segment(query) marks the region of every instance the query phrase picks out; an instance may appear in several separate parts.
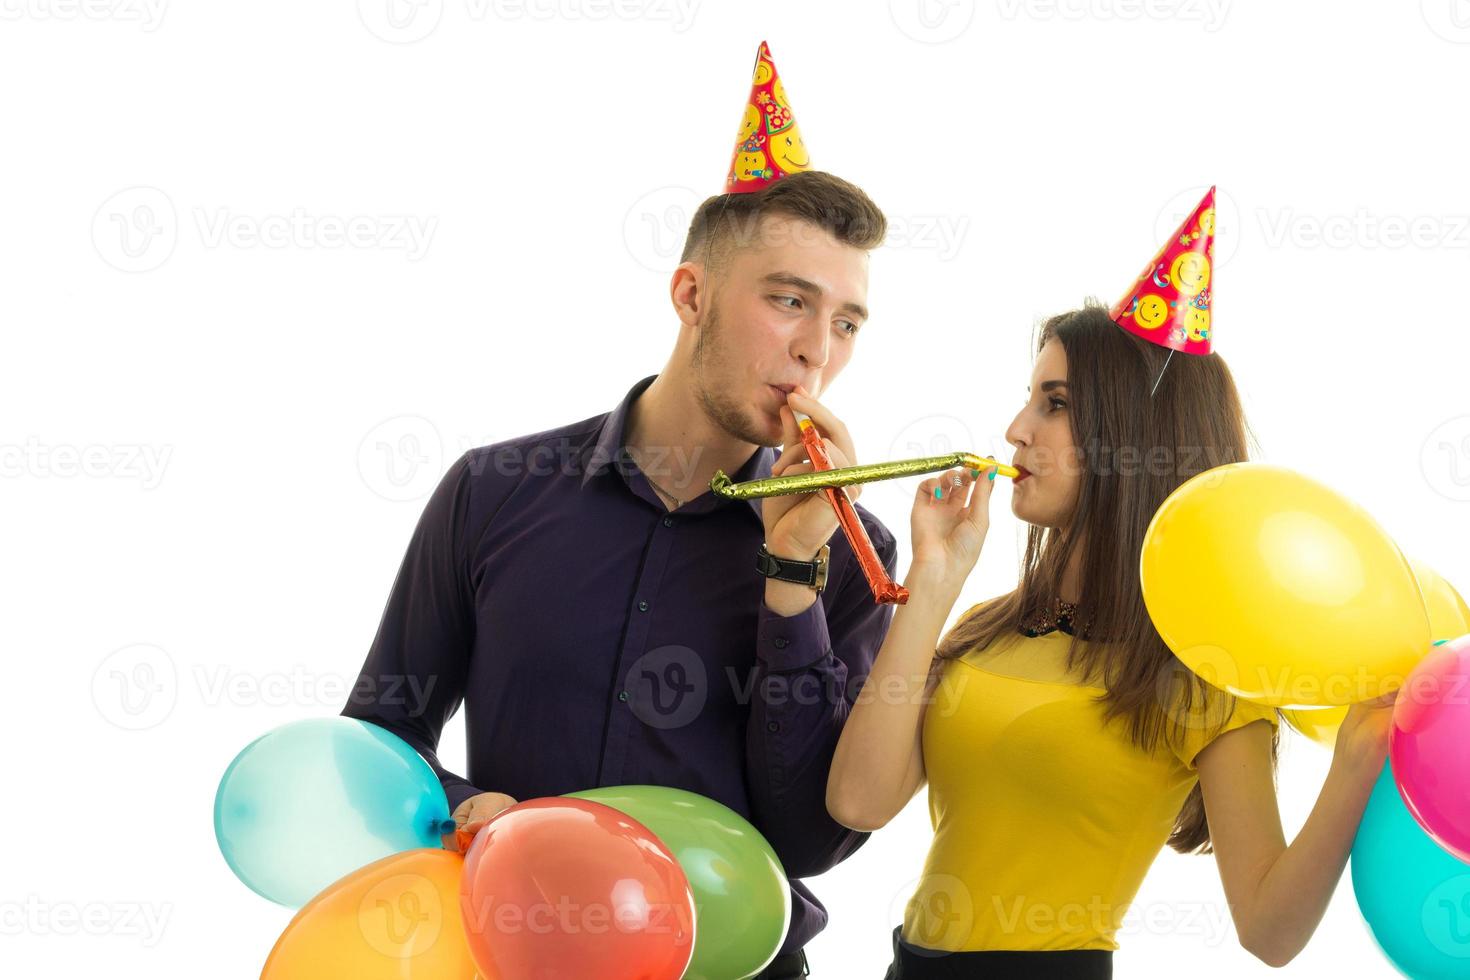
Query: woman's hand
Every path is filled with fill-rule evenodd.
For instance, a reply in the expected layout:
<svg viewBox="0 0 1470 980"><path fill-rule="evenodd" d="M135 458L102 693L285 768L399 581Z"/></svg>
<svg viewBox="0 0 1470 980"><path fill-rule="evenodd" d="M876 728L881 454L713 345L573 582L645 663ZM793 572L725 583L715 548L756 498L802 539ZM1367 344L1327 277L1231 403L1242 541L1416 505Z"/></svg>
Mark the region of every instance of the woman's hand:
<svg viewBox="0 0 1470 980"><path fill-rule="evenodd" d="M938 477L926 479L919 485L911 514L911 528L914 570L937 576L957 589L961 586L978 560L989 526L989 505L993 487L994 469L981 470L978 479L973 471L962 468L947 471Z"/></svg>
<svg viewBox="0 0 1470 980"><path fill-rule="evenodd" d="M767 547L775 556L799 560L810 560L832 537L839 525L836 513L824 492L783 495L764 498L762 508ZM792 409L800 410L810 417L824 435L823 444L835 468L854 465L856 456L847 427L800 386L788 396L788 405L780 409L783 428L783 451L773 464L772 476L795 475L812 471L814 467L807 459L807 451ZM860 484L845 488L849 500L856 502L861 492Z"/></svg>
<svg viewBox="0 0 1470 980"><path fill-rule="evenodd" d="M1388 754L1394 707L1399 689L1351 706L1339 728L1335 743L1334 755L1346 761L1360 765L1376 778Z"/></svg>

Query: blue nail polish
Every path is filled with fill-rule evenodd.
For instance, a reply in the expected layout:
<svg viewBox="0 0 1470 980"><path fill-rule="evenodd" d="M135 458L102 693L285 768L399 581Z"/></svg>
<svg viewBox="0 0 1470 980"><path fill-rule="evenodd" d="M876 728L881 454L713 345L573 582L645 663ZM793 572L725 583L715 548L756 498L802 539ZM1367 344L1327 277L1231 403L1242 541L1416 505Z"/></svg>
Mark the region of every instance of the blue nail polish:
<svg viewBox="0 0 1470 980"><path fill-rule="evenodd" d="M992 483L995 479L997 474L997 470L991 469L988 474L988 478Z"/></svg>
<svg viewBox="0 0 1470 980"><path fill-rule="evenodd" d="M972 475L977 478L980 476L981 470L977 469L972 470Z"/></svg>
<svg viewBox="0 0 1470 980"><path fill-rule="evenodd" d="M937 487L936 487L934 491L934 495L936 499L942 499L942 489Z"/></svg>

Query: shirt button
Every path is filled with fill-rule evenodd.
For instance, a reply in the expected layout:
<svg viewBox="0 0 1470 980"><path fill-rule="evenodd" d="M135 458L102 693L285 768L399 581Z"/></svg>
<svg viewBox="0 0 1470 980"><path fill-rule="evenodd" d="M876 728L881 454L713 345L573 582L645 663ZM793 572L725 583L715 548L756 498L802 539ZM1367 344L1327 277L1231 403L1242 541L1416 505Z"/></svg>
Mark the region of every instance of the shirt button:
<svg viewBox="0 0 1470 980"><path fill-rule="evenodd" d="M673 518L667 516L663 518L663 526L668 527L672 527L674 523Z"/></svg>
<svg viewBox="0 0 1470 980"><path fill-rule="evenodd" d="M783 637L779 637L774 640L774 644L776 648L781 649L787 648L788 640Z"/></svg>
<svg viewBox="0 0 1470 980"><path fill-rule="evenodd" d="M623 702L627 702L629 698L629 693L626 691L621 691L618 696L619 701Z"/></svg>
<svg viewBox="0 0 1470 980"><path fill-rule="evenodd" d="M638 607L641 611L647 611L649 603L645 600L640 600Z"/></svg>
<svg viewBox="0 0 1470 980"><path fill-rule="evenodd" d="M779 723L775 721L769 721L766 726L768 731L773 733L779 731Z"/></svg>

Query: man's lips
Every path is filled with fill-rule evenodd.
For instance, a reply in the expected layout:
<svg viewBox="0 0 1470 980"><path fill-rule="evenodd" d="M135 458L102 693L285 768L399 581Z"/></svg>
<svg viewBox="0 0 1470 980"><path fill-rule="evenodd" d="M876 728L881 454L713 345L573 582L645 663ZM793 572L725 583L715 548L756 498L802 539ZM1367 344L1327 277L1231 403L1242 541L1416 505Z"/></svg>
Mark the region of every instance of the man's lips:
<svg viewBox="0 0 1470 980"><path fill-rule="evenodd" d="M794 391L799 386L796 384L772 384L768 383L767 387L775 394L779 404L788 404L788 395Z"/></svg>

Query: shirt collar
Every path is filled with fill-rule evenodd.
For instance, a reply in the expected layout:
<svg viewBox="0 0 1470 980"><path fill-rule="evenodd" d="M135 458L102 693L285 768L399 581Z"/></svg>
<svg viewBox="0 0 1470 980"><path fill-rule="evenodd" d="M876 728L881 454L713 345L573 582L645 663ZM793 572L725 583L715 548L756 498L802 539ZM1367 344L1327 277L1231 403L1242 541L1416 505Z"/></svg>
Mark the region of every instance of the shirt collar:
<svg viewBox="0 0 1470 980"><path fill-rule="evenodd" d="M632 404L659 375L651 375L640 380L629 390L622 400L605 418L595 440L586 452L581 483L584 488L593 476L606 472L623 454L625 429ZM772 447L761 446L754 451L737 472L731 475L732 482L738 483L770 477L777 451ZM762 519L761 498L752 498L745 501L758 519ZM625 480L627 474L619 473Z"/></svg>

